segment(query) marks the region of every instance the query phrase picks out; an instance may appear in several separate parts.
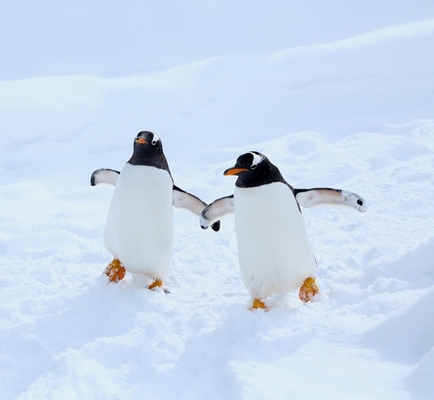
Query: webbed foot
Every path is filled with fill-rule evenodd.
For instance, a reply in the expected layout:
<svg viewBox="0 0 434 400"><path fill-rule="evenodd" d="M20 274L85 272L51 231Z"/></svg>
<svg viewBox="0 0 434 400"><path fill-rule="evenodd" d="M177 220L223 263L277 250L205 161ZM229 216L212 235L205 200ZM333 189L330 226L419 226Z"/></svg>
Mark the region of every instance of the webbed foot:
<svg viewBox="0 0 434 400"><path fill-rule="evenodd" d="M259 299L255 298L253 299L252 310L257 309L267 309L267 307L263 301Z"/></svg>
<svg viewBox="0 0 434 400"><path fill-rule="evenodd" d="M155 279L153 283L151 283L148 287L149 290L152 290L156 288L157 287L162 287L163 285L163 281L159 279Z"/></svg>
<svg viewBox="0 0 434 400"><path fill-rule="evenodd" d="M309 302L315 295L319 293L319 289L317 285L316 284L315 279L311 277L308 277L304 282L300 288L299 293L299 298L305 303Z"/></svg>
<svg viewBox="0 0 434 400"><path fill-rule="evenodd" d="M109 280L109 282L113 282L117 283L125 277L126 271L119 259L113 259L113 261L107 265L107 266L104 271L104 273L108 276Z"/></svg>

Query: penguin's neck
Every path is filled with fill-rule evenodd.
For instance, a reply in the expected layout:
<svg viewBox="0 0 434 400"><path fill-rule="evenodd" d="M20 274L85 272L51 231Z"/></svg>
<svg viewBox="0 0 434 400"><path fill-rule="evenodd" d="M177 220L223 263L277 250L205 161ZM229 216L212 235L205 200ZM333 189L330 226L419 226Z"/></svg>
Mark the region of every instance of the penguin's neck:
<svg viewBox="0 0 434 400"><path fill-rule="evenodd" d="M261 169L253 174L243 174L239 175L237 180L235 184L238 187L244 188L256 187L273 183L277 182L281 182L287 185L292 189L292 188L285 180L278 169L273 166L269 166L271 167Z"/></svg>
<svg viewBox="0 0 434 400"><path fill-rule="evenodd" d="M151 166L157 168L166 170L170 173L169 166L166 157L162 154L157 155L153 157L149 157L149 155L147 155L134 153L128 161L129 164L134 165Z"/></svg>

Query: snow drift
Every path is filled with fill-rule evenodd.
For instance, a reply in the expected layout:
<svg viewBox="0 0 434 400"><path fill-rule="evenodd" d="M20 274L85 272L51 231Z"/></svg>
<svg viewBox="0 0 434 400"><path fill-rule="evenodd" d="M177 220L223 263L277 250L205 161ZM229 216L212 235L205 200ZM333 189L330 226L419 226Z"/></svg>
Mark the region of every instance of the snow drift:
<svg viewBox="0 0 434 400"><path fill-rule="evenodd" d="M0 353L0 383L4 399L67 398L238 398L242 399L297 398L431 398L434 392L431 376L434 365L434 233L433 229L434 201L434 19L392 26L334 42L269 53L236 54L211 58L169 69L109 78L86 75L50 76L0 82ZM120 169L129 157L134 136L142 129L153 129L161 137L176 183L207 201L232 193L233 181L221 174L244 151L259 150L280 168L287 181L296 187L333 186L360 193L371 205L366 215L332 207L303 211L318 265L318 282L322 294L304 307L294 294L274 296L269 312L247 312L249 297L239 276L233 217L224 218L220 233L202 231L195 216L176 210L176 236L171 267L166 282L172 293L146 291L142 277L130 275L119 285L108 284L101 274L110 257L102 244L102 233L113 187L89 187L90 172L101 167Z"/></svg>

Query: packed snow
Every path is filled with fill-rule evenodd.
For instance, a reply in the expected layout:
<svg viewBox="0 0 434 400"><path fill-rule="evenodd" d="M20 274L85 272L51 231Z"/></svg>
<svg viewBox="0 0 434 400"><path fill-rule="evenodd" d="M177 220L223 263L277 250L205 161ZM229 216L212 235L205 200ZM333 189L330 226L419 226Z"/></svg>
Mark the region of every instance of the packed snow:
<svg viewBox="0 0 434 400"><path fill-rule="evenodd" d="M250 2L189 2L184 11L164 0L154 8L129 1L120 11L113 0L92 6L83 1L53 5L52 14L29 2L26 9L9 0L0 5L2 26L20 34L1 38L5 51L0 74L0 386L3 399L434 399L434 5L431 1L321 2L302 2L270 2L255 9ZM223 217L220 231L202 230L197 215L175 208L175 240L172 263L164 283L171 293L147 290L148 278L130 273L119 284L108 283L102 272L111 259L102 241L113 185L89 186L90 173L99 168L121 169L131 155L133 139L140 130L154 130L161 139L176 185L208 202L233 193L235 177L222 176L241 153L256 150L266 155L281 171L286 180L295 188L334 187L360 194L370 206L365 214L344 207L321 207L302 210L310 241L318 262L317 281L321 293L304 306L295 293L274 295L267 300L268 310L249 311L251 300L240 278L233 214Z"/></svg>

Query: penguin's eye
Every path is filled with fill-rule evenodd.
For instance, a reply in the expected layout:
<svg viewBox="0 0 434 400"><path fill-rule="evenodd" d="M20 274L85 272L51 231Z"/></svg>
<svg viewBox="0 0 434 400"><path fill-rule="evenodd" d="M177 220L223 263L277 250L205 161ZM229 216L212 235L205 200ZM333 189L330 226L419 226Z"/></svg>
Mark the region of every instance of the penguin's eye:
<svg viewBox="0 0 434 400"><path fill-rule="evenodd" d="M253 164L252 166L251 164L251 169L256 169L257 165L258 164Z"/></svg>
<svg viewBox="0 0 434 400"><path fill-rule="evenodd" d="M160 139L154 132L153 135L151 143L154 147L157 144Z"/></svg>

